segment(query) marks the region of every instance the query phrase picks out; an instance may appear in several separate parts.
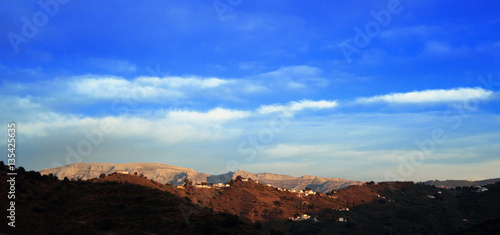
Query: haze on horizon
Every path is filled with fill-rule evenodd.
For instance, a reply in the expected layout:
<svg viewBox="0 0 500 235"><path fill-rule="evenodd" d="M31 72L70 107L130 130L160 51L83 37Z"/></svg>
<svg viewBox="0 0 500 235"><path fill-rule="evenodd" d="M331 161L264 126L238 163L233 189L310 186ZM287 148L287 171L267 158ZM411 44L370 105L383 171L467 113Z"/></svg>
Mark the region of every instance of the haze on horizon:
<svg viewBox="0 0 500 235"><path fill-rule="evenodd" d="M333 177L362 181L456 179L475 180L500 177L500 69L500 4L496 1L469 1L451 4L446 1L320 1L316 3L279 1L150 1L146 2L98 1L47 1L0 2L0 50L0 121L5 124L14 120L18 125L17 165L30 170L39 170L78 162L115 163L148 162L169 164L211 174L219 174L240 169L248 172ZM0 142L0 149L7 153L7 141Z"/></svg>

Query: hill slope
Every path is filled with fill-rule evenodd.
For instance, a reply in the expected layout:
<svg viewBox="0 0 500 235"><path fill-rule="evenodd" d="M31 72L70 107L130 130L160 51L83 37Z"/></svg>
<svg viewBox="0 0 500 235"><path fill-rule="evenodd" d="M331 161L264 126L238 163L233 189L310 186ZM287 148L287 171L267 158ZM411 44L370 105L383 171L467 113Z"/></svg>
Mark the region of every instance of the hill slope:
<svg viewBox="0 0 500 235"><path fill-rule="evenodd" d="M27 172L19 168L16 177L16 229L2 227L2 231L17 234L199 234L276 234L280 232L287 234L330 234L334 232L340 234L451 234L466 230L466 235L471 232L496 231L494 224L500 216L500 183L484 186L489 190L481 191L473 187L464 187L451 190L410 182L388 182L353 185L328 195L322 193L307 195L270 187L252 180L239 179L230 181L230 187L192 187L179 188L153 181L144 177L128 174L112 174L106 177L82 181L59 180L52 176L41 176L39 172ZM0 161L0 188L8 188L6 166ZM293 221L288 219L298 215L311 219ZM8 204L7 197L2 197L0 203L5 209ZM2 217L0 222L5 225L8 218ZM283 179L295 180L287 176L277 176ZM275 177L256 174L256 177Z"/></svg>
<svg viewBox="0 0 500 235"><path fill-rule="evenodd" d="M254 180L258 180L260 183L269 184L275 187L298 190L302 190L306 188L311 188L313 191L326 193L335 190L345 188L351 185L360 185L365 182L359 181L353 181L344 179L336 178L325 178L314 176L304 175L306 176L296 177L287 175L264 173L252 173L240 170L234 173L233 179L239 175L245 178L250 178Z"/></svg>
<svg viewBox="0 0 500 235"><path fill-rule="evenodd" d="M210 209L194 204L189 200L168 192L176 189L171 186L163 185L135 175L112 175L102 179L96 179L89 181L59 181L56 177L46 176L41 176L39 172L27 172L23 170L17 170L16 183L16 228L7 226L7 216L0 217L0 231L10 234L262 234L254 226L239 220L237 216L225 213L215 213ZM7 167L0 161L0 187L8 188ZM7 197L0 197L0 204L5 210L8 204Z"/></svg>

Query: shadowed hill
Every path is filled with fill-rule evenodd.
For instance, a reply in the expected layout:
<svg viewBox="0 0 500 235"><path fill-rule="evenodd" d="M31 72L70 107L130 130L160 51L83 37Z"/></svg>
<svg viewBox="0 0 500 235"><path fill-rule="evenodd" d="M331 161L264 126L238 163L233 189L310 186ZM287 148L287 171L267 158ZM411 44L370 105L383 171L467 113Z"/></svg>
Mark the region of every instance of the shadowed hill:
<svg viewBox="0 0 500 235"><path fill-rule="evenodd" d="M259 234L258 230L253 226L239 220L237 216L223 213L215 213L211 210L194 204L187 200L167 192L168 186L163 186L138 176L126 175L115 175L92 181L61 181L52 176L42 176L39 172L18 170L16 180L16 228L6 227L7 219L4 215L0 220L1 224L1 231L11 234ZM0 168L0 187L7 188L6 175L7 170L2 161ZM8 208L6 197L1 197L0 204L4 208Z"/></svg>

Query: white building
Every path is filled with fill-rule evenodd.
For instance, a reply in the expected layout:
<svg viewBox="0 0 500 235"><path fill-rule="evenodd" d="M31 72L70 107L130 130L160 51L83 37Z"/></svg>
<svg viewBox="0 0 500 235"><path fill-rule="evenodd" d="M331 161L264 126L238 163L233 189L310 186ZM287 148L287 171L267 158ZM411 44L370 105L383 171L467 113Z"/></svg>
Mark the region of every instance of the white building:
<svg viewBox="0 0 500 235"><path fill-rule="evenodd" d="M483 187L479 186L476 186L477 190L476 192L484 192L488 191L488 188Z"/></svg>
<svg viewBox="0 0 500 235"><path fill-rule="evenodd" d="M293 221L301 221L308 220L312 219L314 222L318 222L319 220L316 218L311 218L311 216L306 214L303 214L294 218L288 218L291 219Z"/></svg>
<svg viewBox="0 0 500 235"><path fill-rule="evenodd" d="M228 187L231 185L222 183L216 183L218 184L214 184L214 187L225 188L223 187Z"/></svg>

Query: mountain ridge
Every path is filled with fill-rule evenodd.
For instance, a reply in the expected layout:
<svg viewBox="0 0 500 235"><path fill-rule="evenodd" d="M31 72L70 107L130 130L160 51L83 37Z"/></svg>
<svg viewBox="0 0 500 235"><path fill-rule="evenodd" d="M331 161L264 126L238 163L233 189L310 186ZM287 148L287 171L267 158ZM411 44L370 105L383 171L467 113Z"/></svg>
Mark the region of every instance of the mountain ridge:
<svg viewBox="0 0 500 235"><path fill-rule="evenodd" d="M314 191L326 193L336 190L349 187L351 185L360 185L366 183L365 181L356 181L339 178L321 177L309 175L305 175L298 177L284 174L262 173L255 173L239 170L222 174L214 175L198 172L191 168L182 167L161 163L152 163L137 162L133 163L76 163L60 167L43 169L38 172L45 175L52 174L62 180L66 177L70 179L80 179L85 180L99 177L99 175L103 173L107 175L114 172L127 172L131 174L135 173L142 174L148 178L163 184L169 183L175 186L183 185L185 179L189 179L198 184L203 182L212 183L225 183L239 176L246 178L250 178L264 184L270 184L275 187L299 191L308 188ZM464 180L431 180L423 182L425 184L448 188L478 186L494 183L500 181L499 178L474 181Z"/></svg>
<svg viewBox="0 0 500 235"><path fill-rule="evenodd" d="M463 187L480 186L484 186L489 184L493 184L499 181L500 181L500 178L492 178L490 179L478 180L474 181L466 180L433 180L425 181L424 184L428 185L432 185L438 187L448 188Z"/></svg>
<svg viewBox="0 0 500 235"><path fill-rule="evenodd" d="M204 182L211 183L227 183L230 179L234 179L239 175L245 178L251 178L265 184L270 184L274 187L292 189L297 191L307 188L311 188L312 190L326 193L353 185L359 185L365 183L364 181L353 181L345 179L335 178L327 178L308 175L297 177L289 175L268 173L253 173L240 170L217 175L213 175L197 172L191 168L187 168L161 163L145 163L138 162L134 163L122 163L118 164L108 163L76 163L60 167L43 169L39 171L42 175L52 174L60 179L64 179L66 177L70 179L80 179L85 180L99 177L99 175L103 173L107 175L116 172L127 172L130 174L136 173L141 174L148 178L163 184L170 183L175 186L183 185L185 179L189 179L196 183L200 183Z"/></svg>

